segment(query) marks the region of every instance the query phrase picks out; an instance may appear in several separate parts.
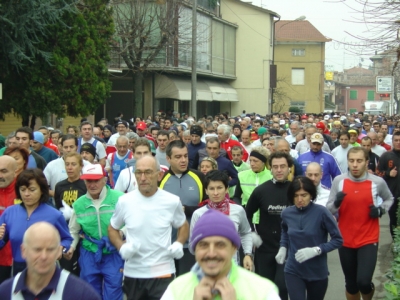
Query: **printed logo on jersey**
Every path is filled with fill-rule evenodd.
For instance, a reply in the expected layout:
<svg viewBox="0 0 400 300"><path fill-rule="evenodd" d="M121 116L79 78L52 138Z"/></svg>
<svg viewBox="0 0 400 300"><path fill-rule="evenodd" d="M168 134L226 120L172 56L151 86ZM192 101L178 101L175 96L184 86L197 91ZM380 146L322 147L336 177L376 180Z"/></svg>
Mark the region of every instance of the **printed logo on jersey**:
<svg viewBox="0 0 400 300"><path fill-rule="evenodd" d="M284 205L269 205L268 208L268 214L273 215L280 215L283 210L288 206Z"/></svg>
<svg viewBox="0 0 400 300"><path fill-rule="evenodd" d="M78 190L67 190L65 191L64 192L62 198L68 205L72 206L73 203L79 198L78 194Z"/></svg>

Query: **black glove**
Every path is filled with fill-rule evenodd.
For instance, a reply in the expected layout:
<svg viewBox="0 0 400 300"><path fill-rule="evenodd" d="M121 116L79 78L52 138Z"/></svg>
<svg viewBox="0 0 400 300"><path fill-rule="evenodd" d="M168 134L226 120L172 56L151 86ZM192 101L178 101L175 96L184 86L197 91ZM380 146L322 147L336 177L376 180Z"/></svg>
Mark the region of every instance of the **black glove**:
<svg viewBox="0 0 400 300"><path fill-rule="evenodd" d="M372 204L369 206L370 210L369 216L372 218L380 218L385 212L384 208L380 207L376 207L376 206Z"/></svg>
<svg viewBox="0 0 400 300"><path fill-rule="evenodd" d="M335 207L338 208L339 208L344 198L347 194L340 191L340 193L339 191L336 195L336 198L334 202Z"/></svg>

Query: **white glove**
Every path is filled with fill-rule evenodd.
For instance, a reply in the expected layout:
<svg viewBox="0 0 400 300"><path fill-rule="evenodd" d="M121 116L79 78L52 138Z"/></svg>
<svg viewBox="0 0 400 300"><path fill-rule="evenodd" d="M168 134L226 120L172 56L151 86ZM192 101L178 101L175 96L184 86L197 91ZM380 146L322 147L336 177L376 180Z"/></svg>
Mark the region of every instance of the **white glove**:
<svg viewBox="0 0 400 300"><path fill-rule="evenodd" d="M306 247L308 248L303 248L297 251L295 255L295 259L300 263L302 263L314 257L319 255L318 247Z"/></svg>
<svg viewBox="0 0 400 300"><path fill-rule="evenodd" d="M179 242L175 241L173 244L168 247L168 250L174 259L178 259L182 258L184 254L183 249L183 244Z"/></svg>
<svg viewBox="0 0 400 300"><path fill-rule="evenodd" d="M261 238L256 232L252 232L251 234L253 246L258 247L256 248L260 247L263 242Z"/></svg>
<svg viewBox="0 0 400 300"><path fill-rule="evenodd" d="M287 249L284 247L280 247L280 248L277 255L275 257L277 263L280 264L284 264L286 257L287 253Z"/></svg>
<svg viewBox="0 0 400 300"><path fill-rule="evenodd" d="M59 209L60 211L63 215L66 221L70 220L70 219L72 215L73 209L67 204L66 203L63 199L62 202L63 207L62 207Z"/></svg>
<svg viewBox="0 0 400 300"><path fill-rule="evenodd" d="M126 242L121 247L119 251L120 255L121 255L122 259L127 260L133 257L138 251L140 247L140 243L136 242L132 243Z"/></svg>

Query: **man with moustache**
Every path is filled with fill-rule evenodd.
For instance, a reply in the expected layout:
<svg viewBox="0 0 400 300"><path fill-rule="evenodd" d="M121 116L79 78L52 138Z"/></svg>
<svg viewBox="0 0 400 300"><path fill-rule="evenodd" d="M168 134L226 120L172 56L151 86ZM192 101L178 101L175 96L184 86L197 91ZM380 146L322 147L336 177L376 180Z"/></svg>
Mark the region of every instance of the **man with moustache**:
<svg viewBox="0 0 400 300"><path fill-rule="evenodd" d="M240 237L233 222L225 215L215 210L210 209L198 220L193 229L190 241L190 251L195 255L196 263L189 272L175 279L168 287L161 299L162 300L176 300L185 299L202 300L206 299L227 300L237 299L248 300L280 300L276 286L269 280L252 273L233 263L232 257L240 246Z"/></svg>
<svg viewBox="0 0 400 300"><path fill-rule="evenodd" d="M183 246L189 235L189 225L185 217L180 198L159 188L156 182L163 176L159 164L156 159L149 155L145 155L137 160L134 174L138 183L138 188L131 192L120 197L117 204L108 229L108 233L111 241L125 261L124 268L124 291L128 300L137 300L160 299L167 287L174 277L175 270L174 259L180 259L184 256ZM119 229L125 226L126 230L126 241L122 240ZM178 229L176 239L171 240L172 228Z"/></svg>

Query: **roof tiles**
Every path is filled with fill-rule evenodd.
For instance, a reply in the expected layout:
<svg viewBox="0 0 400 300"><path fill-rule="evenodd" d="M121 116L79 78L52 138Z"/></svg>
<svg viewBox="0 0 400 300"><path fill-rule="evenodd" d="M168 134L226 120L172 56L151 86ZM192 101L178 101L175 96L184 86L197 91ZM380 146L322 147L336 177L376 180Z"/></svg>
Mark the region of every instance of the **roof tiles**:
<svg viewBox="0 0 400 300"><path fill-rule="evenodd" d="M308 21L304 20L300 21L290 20L281 20L276 23L275 28L275 36L277 41L299 41L322 42L328 42L332 39L327 38L323 35Z"/></svg>

